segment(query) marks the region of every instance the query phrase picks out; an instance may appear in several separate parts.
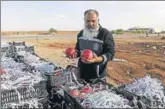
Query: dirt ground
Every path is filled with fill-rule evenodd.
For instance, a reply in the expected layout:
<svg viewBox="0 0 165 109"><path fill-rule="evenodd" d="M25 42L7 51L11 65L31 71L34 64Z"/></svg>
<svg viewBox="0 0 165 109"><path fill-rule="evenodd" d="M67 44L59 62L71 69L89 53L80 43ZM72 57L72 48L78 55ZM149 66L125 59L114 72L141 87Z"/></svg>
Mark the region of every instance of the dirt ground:
<svg viewBox="0 0 165 109"><path fill-rule="evenodd" d="M126 62L110 61L107 68L108 74L107 78L108 82L114 85L126 84L131 82L134 78L138 78L143 77L148 74L152 75L151 76L159 78L163 83L165 86L165 42L164 38L163 40L157 37L155 38L144 38L138 37L130 38L132 37L127 38L115 37L115 47L116 49L115 58L122 59L126 60ZM70 64L76 64L76 60L70 60L66 58L64 52L67 47L74 47L76 42L76 39L70 40L66 39L50 40L39 40L39 43L35 40L29 40L25 43L30 44L35 46L35 51L38 55L59 65L65 67Z"/></svg>

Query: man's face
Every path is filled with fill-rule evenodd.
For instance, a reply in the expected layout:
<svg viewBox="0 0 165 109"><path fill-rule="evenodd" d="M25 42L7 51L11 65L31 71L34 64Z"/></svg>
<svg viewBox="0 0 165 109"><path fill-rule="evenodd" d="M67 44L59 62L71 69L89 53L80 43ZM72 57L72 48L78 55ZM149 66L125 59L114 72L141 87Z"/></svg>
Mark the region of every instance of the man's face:
<svg viewBox="0 0 165 109"><path fill-rule="evenodd" d="M84 19L86 28L91 29L97 29L98 25L98 17L94 12L91 12L87 13L87 14Z"/></svg>

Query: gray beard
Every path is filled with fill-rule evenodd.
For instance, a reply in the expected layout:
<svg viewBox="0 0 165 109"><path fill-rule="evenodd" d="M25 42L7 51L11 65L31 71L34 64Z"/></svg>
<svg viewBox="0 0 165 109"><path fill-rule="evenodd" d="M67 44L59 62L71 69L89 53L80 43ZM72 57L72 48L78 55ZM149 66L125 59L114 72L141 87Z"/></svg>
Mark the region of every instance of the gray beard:
<svg viewBox="0 0 165 109"><path fill-rule="evenodd" d="M83 32L83 37L91 38L96 37L97 37L97 36L99 32L98 30L99 28L98 26L98 29L87 29L89 28L84 27Z"/></svg>

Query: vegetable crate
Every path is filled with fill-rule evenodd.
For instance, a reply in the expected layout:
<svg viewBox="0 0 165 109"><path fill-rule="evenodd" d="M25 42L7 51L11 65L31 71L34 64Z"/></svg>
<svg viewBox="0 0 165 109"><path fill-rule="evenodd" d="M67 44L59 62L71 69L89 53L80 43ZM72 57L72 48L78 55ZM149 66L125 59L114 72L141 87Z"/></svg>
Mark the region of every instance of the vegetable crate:
<svg viewBox="0 0 165 109"><path fill-rule="evenodd" d="M71 103L74 108L72 109L84 109L84 107L75 99L77 98L75 98L65 90L64 91L64 96L66 100L67 101Z"/></svg>
<svg viewBox="0 0 165 109"><path fill-rule="evenodd" d="M107 87L107 88L112 90L112 91L118 95L120 95L127 99L128 101L129 99L129 105L134 108L134 107L137 108L142 108L142 105L140 101L136 102L138 103L136 105L133 101L133 98L136 96L131 93L119 93L117 89L111 84L107 83L104 81L100 79L96 80L98 81L94 81L96 82L91 84L94 84L101 83ZM71 95L68 91L64 90L64 95L67 100L72 102L72 105L73 103L75 108L73 109L84 109L84 108L76 99L76 98Z"/></svg>
<svg viewBox="0 0 165 109"><path fill-rule="evenodd" d="M71 103L74 108L72 109L86 109L75 99L77 98L73 97L70 93L67 92L69 91L64 90L64 96L66 100L67 101ZM90 84L96 84L100 82L106 84L106 82L100 79L97 79ZM108 87L111 88L114 86L110 84L109 85L108 83ZM73 66L68 66L68 68L71 67L76 68ZM84 85L87 83L83 83Z"/></svg>
<svg viewBox="0 0 165 109"><path fill-rule="evenodd" d="M19 47L21 48L14 46L14 51L18 52L21 51L26 51L27 52L34 53L34 46L25 46L22 48L23 47Z"/></svg>
<svg viewBox="0 0 165 109"><path fill-rule="evenodd" d="M74 109L72 101L68 101L63 95L64 94L59 93L58 90L59 89L54 88L51 90L51 94L49 94L49 104L51 107L51 109Z"/></svg>
<svg viewBox="0 0 165 109"><path fill-rule="evenodd" d="M20 99L22 101L27 100L33 98L41 98L47 96L48 96L48 94L46 88L46 81L42 81L38 83L33 86L33 89L30 90L26 87L22 87L17 89L17 91L13 89L11 90L1 90L1 103L2 105L6 103L15 102L19 102Z"/></svg>
<svg viewBox="0 0 165 109"><path fill-rule="evenodd" d="M18 46L25 46L25 41L21 42L16 42L12 41L14 42L9 42L9 45Z"/></svg>
<svg viewBox="0 0 165 109"><path fill-rule="evenodd" d="M12 106L8 105L7 108L4 109L50 109L50 107L48 103L48 98L46 97L42 97L44 98L40 98L38 102L39 104L37 107L31 106L27 103L25 103L20 105L19 103L15 104L15 106ZM3 108L2 107L2 109L3 109Z"/></svg>
<svg viewBox="0 0 165 109"><path fill-rule="evenodd" d="M56 67L55 72L48 73L44 73L44 74L46 77L48 81L48 88L58 87L59 85L63 85L67 83L67 81L69 81L74 80L71 78L74 78L70 75L71 73L71 72L75 74L77 73L77 68L73 66L70 65L65 68L67 69L65 69L61 67Z"/></svg>
<svg viewBox="0 0 165 109"><path fill-rule="evenodd" d="M1 52L6 52L8 49L8 47L1 47Z"/></svg>
<svg viewBox="0 0 165 109"><path fill-rule="evenodd" d="M44 73L44 75L47 79L47 88L51 88L55 87L60 84L65 84L66 83L66 79L64 74L65 72L65 70L61 67L57 67L55 71L55 72L48 73Z"/></svg>
<svg viewBox="0 0 165 109"><path fill-rule="evenodd" d="M132 92L128 91L124 89L126 86L127 85L121 85L123 86L119 86L116 90L118 93L128 95L132 95L128 97L133 97L133 96L137 98L140 102L139 106L140 104L141 106L139 107L148 108L152 108L153 103L152 103L151 99L144 97L146 96L141 96ZM165 93L165 85L164 87L164 95Z"/></svg>

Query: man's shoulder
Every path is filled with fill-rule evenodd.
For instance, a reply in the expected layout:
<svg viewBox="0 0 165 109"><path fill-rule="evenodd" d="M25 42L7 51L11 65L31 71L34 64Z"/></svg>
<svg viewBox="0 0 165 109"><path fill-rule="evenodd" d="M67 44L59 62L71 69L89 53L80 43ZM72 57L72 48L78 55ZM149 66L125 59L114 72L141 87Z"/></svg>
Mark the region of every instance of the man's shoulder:
<svg viewBox="0 0 165 109"><path fill-rule="evenodd" d="M111 34L111 32L107 29L102 27L101 30L104 34Z"/></svg>
<svg viewBox="0 0 165 109"><path fill-rule="evenodd" d="M106 37L113 37L113 36L110 30L109 30L105 28L101 28L102 35Z"/></svg>
<svg viewBox="0 0 165 109"><path fill-rule="evenodd" d="M78 37L82 36L83 30L83 29L79 31L77 35Z"/></svg>

